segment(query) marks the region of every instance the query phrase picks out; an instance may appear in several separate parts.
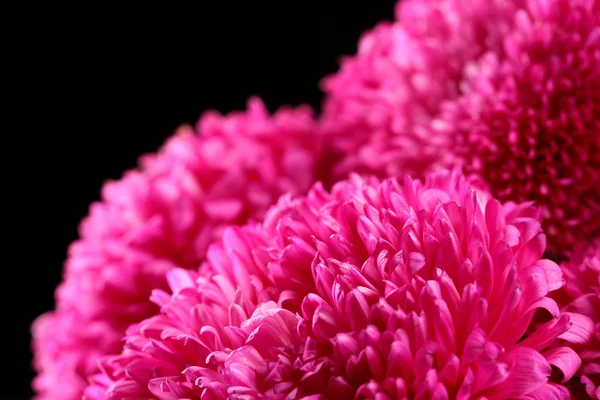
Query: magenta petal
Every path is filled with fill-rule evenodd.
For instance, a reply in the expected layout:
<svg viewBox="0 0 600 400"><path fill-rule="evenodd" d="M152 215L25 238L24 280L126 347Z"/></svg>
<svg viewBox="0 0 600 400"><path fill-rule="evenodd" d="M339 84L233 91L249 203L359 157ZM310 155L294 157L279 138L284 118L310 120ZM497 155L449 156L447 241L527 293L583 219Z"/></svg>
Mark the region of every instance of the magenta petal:
<svg viewBox="0 0 600 400"><path fill-rule="evenodd" d="M586 344L590 342L594 336L595 324L590 318L578 313L568 313L564 313L569 316L572 327L567 331L558 337L570 343L577 344Z"/></svg>
<svg viewBox="0 0 600 400"><path fill-rule="evenodd" d="M553 291L561 288L564 284L563 274L560 267L557 264L550 260L542 259L533 264L538 267L543 268L546 273L546 277L549 291Z"/></svg>
<svg viewBox="0 0 600 400"><path fill-rule="evenodd" d="M551 367L544 357L539 353L531 349L522 347L518 347L505 354L502 360L509 364L509 371L507 379L499 385L495 387L489 397L491 399L517 398L532 392L544 385L548 380L551 374Z"/></svg>
<svg viewBox="0 0 600 400"><path fill-rule="evenodd" d="M509 246L513 247L517 246L520 242L520 231L515 226L511 225L507 225L504 229L504 239Z"/></svg>
<svg viewBox="0 0 600 400"><path fill-rule="evenodd" d="M504 210L501 204L496 199L492 199L487 202L485 212L486 222L488 230L490 234L490 238L491 242L495 244L498 240L499 241L504 230L506 222L505 217Z"/></svg>
<svg viewBox="0 0 600 400"><path fill-rule="evenodd" d="M559 347L543 352L542 354L550 364L558 368L562 372L563 378L561 381L562 384L573 377L581 365L581 359L574 350L568 347Z"/></svg>
<svg viewBox="0 0 600 400"><path fill-rule="evenodd" d="M175 293L185 288L195 287L195 274L180 268L175 268L167 273L167 280L171 288Z"/></svg>
<svg viewBox="0 0 600 400"><path fill-rule="evenodd" d="M181 386L181 383L174 381L180 378L178 377L166 377L164 378L159 378L150 380L148 384L148 388L152 393L157 398L161 400L178 400L186 397L189 393L186 389Z"/></svg>
<svg viewBox="0 0 600 400"><path fill-rule="evenodd" d="M474 329L469 335L466 341L461 362L464 364L469 364L473 362L484 350L484 346L487 340L485 333L480 329Z"/></svg>
<svg viewBox="0 0 600 400"><path fill-rule="evenodd" d="M528 394L521 397L522 399L533 400L564 400L571 399L571 395L569 391L566 387L552 383L547 383L542 386L534 391Z"/></svg>
<svg viewBox="0 0 600 400"><path fill-rule="evenodd" d="M521 346L529 347L538 351L542 350L555 341L557 337L567 331L571 326L569 320L569 316L563 313L559 318L554 318L536 329L532 334L520 342Z"/></svg>
<svg viewBox="0 0 600 400"><path fill-rule="evenodd" d="M595 293L588 293L590 294L583 295L576 298L564 308L567 311L582 314L588 317L594 321L600 321L600 297Z"/></svg>
<svg viewBox="0 0 600 400"><path fill-rule="evenodd" d="M530 266L539 260L544 252L546 248L546 237L543 233L533 238L520 249L518 251L516 255L517 262L521 268L526 268Z"/></svg>

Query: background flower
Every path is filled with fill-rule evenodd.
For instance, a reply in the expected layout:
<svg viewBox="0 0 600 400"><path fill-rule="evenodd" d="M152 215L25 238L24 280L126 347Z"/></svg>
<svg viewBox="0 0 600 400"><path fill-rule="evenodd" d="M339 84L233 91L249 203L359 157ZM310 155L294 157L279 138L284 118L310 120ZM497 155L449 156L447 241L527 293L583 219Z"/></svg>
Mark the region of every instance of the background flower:
<svg viewBox="0 0 600 400"><path fill-rule="evenodd" d="M323 82L326 97L323 125L343 159L336 169L341 176L351 171L393 176L411 173L421 175L424 171L447 165L463 165L465 171L480 174L489 184L494 196L502 201L536 201L542 212L550 249L564 255L578 242L600 231L600 188L594 183L600 180L600 133L600 8L597 1L582 0L470 1L450 0L398 2L395 23L382 23L362 38L356 57L345 59L339 72Z"/></svg>
<svg viewBox="0 0 600 400"><path fill-rule="evenodd" d="M168 288L164 273L174 267L197 268L205 256L208 245L220 235L226 226L261 218L265 211L283 193L301 193L319 178L322 146L310 109L302 107L296 109L284 108L270 117L259 99L251 99L246 112L233 113L224 117L215 113L206 113L199 122L197 135L191 127L183 127L165 145L158 154L142 157L140 170L127 172L121 181L107 183L103 189L101 202L92 205L89 217L80 225L81 238L70 247L63 282L58 289L56 311L42 316L33 326L35 365L40 374L33 383L41 398L80 399L88 375L97 371L96 361L100 355L119 353L121 346L120 339L129 325L155 314L157 306L148 300L152 289Z"/></svg>
<svg viewBox="0 0 600 400"><path fill-rule="evenodd" d="M460 97L464 66L470 61L477 59L488 50L501 49L504 35L511 29L516 6L513 1L406 0L397 2L394 23L383 22L361 37L356 56L344 58L339 71L323 80L322 87L326 94L323 113L323 125L343 157L337 169L338 176L344 177L350 172L366 172L384 176L401 176L407 173L421 174L433 164L450 164L455 161L446 135L435 135L428 128L432 119L437 116L443 101Z"/></svg>
<svg viewBox="0 0 600 400"><path fill-rule="evenodd" d="M503 51L491 51L466 66L462 87L464 94L459 100L443 104L439 119L432 122L432 129L445 133L455 140L455 151L461 158L466 170L480 174L489 184L495 196L501 200L536 201L542 211L544 226L552 248L560 254L568 254L574 246L600 230L600 189L596 183L600 180L600 98L600 9L597 2L570 0L536 1L528 2L514 13L514 29L504 38Z"/></svg>

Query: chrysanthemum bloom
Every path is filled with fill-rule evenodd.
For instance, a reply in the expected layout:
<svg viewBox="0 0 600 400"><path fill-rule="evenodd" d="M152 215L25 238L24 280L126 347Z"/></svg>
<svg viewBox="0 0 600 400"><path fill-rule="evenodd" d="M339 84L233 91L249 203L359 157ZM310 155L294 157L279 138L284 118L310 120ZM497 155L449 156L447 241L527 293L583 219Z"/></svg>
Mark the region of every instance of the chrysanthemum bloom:
<svg viewBox="0 0 600 400"><path fill-rule="evenodd" d="M96 362L100 355L119 353L121 346L120 340L129 325L155 314L159 308L148 299L153 288L167 288L165 272L175 267L196 269L204 258L209 244L222 233L224 227L260 218L282 193L304 193L318 178L321 146L311 111L307 108L281 109L272 118L258 99L249 101L249 110L224 117L215 113L206 113L198 124L197 135L191 127L182 127L158 154L142 157L140 170L127 172L121 181L106 183L102 193L102 201L93 205L89 216L80 227L81 239L71 246L66 264L64 282L57 291L57 311L41 317L34 325L33 330L36 367L40 373L34 384L40 398L65 400L80 398L87 381L85 377L97 371Z"/></svg>
<svg viewBox="0 0 600 400"><path fill-rule="evenodd" d="M462 87L464 94L461 100L445 104L440 119L434 121L432 129L455 139L455 152L461 158L466 170L480 174L489 184L498 199L518 201L535 200L542 211L545 230L552 248L562 254L566 253L575 245L600 231L600 134L600 2L585 0L529 0L514 16L514 28L505 38L503 51L491 52L466 67Z"/></svg>
<svg viewBox="0 0 600 400"><path fill-rule="evenodd" d="M463 164L466 171L480 174L490 185L494 196L502 201L537 201L543 214L544 226L552 250L565 254L576 243L600 231L600 159L600 4L594 0L414 1L400 1L395 24L382 24L362 39L357 56L345 61L339 73L327 79L323 85L327 95L323 125L345 157L339 168L340 174L351 170L376 173L380 176L433 169L440 165Z"/></svg>
<svg viewBox="0 0 600 400"><path fill-rule="evenodd" d="M588 316L595 324L595 339L591 344L574 347L582 359L582 365L577 375L581 377L580 380L583 384L590 398L600 398L600 239L596 238L590 245L578 246L572 259L560 264L566 284L553 296L564 310L571 312L575 312Z"/></svg>
<svg viewBox="0 0 600 400"><path fill-rule="evenodd" d="M264 398L367 399L510 399L569 398L569 392L562 384L570 379L582 363L578 355L567 346L557 346L558 342L585 344L592 340L594 326L587 316L562 311L548 295L564 285L559 265L542 258L546 241L532 204L503 204L476 193L460 173L439 172L424 184L406 177L402 185L395 180L366 180L356 177L336 185L330 195L317 185L305 199L281 201L261 226L229 230L202 271L210 278L171 271L172 297L158 290L153 297L162 307L162 313L131 328L123 355L103 361L103 373L93 379L96 384L88 389L89 398L230 399ZM535 313L546 315L546 321L533 333L527 332Z"/></svg>
<svg viewBox="0 0 600 400"><path fill-rule="evenodd" d="M322 125L332 138L332 143L344 156L337 170L337 176L345 176L350 172L366 172L384 176L401 176L407 173L421 173L433 164L449 164L454 160L443 135L434 135L427 129L431 119L436 117L443 101L459 97L464 64L480 57L486 50L500 48L504 36L511 28L509 23L515 11L514 2L494 0L402 0L396 6L396 19L393 23L383 22L364 35L359 42L357 55L343 59L340 71L324 80L322 85L326 95Z"/></svg>

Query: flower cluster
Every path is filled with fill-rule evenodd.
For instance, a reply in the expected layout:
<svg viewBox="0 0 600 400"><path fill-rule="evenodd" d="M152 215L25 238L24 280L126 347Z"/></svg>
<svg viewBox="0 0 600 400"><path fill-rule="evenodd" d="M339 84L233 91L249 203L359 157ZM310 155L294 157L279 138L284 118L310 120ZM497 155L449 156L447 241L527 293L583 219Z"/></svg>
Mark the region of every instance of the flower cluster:
<svg viewBox="0 0 600 400"><path fill-rule="evenodd" d="M56 309L38 318L33 325L34 366L39 373L33 384L40 400L63 400L374 399L537 399L600 398L600 0L404 0L397 3L395 21L380 23L361 38L356 56L344 58L339 72L322 80L325 97L322 115L315 119L309 108L282 108L271 117L259 99L250 99L247 111L223 116L209 111L195 127L181 127L158 153L141 157L139 168L104 186L101 201L94 204L80 228L80 239L70 247L63 282L56 291Z"/></svg>

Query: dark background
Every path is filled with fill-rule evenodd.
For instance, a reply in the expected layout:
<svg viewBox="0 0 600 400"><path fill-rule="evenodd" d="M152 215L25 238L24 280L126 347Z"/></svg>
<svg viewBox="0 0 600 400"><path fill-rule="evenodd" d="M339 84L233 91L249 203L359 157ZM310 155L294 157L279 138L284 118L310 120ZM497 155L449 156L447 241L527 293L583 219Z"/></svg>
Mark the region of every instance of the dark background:
<svg viewBox="0 0 600 400"><path fill-rule="evenodd" d="M3 342L7 352L3 356L4 395L30 396L31 364L29 325L36 316L53 307L53 292L61 277L61 270L68 244L76 238L78 222L86 215L90 203L98 199L103 181L119 178L123 171L135 167L139 155L157 149L179 124L195 122L205 109L215 109L221 112L244 109L249 95L260 95L271 112L283 104L309 103L318 110L323 97L318 85L321 78L336 71L340 55L355 53L357 41L361 33L381 20L392 20L394 1L362 2L339 2L335 8L325 9L320 3L276 2L252 1L208 6L173 13L160 9L129 12L122 10L37 10L35 16L14 30L8 40L14 50L15 72L6 79L14 84L11 105L15 109L16 125L3 135L4 181L5 220L15 224L6 228L9 238L3 245L6 254L4 303Z"/></svg>

